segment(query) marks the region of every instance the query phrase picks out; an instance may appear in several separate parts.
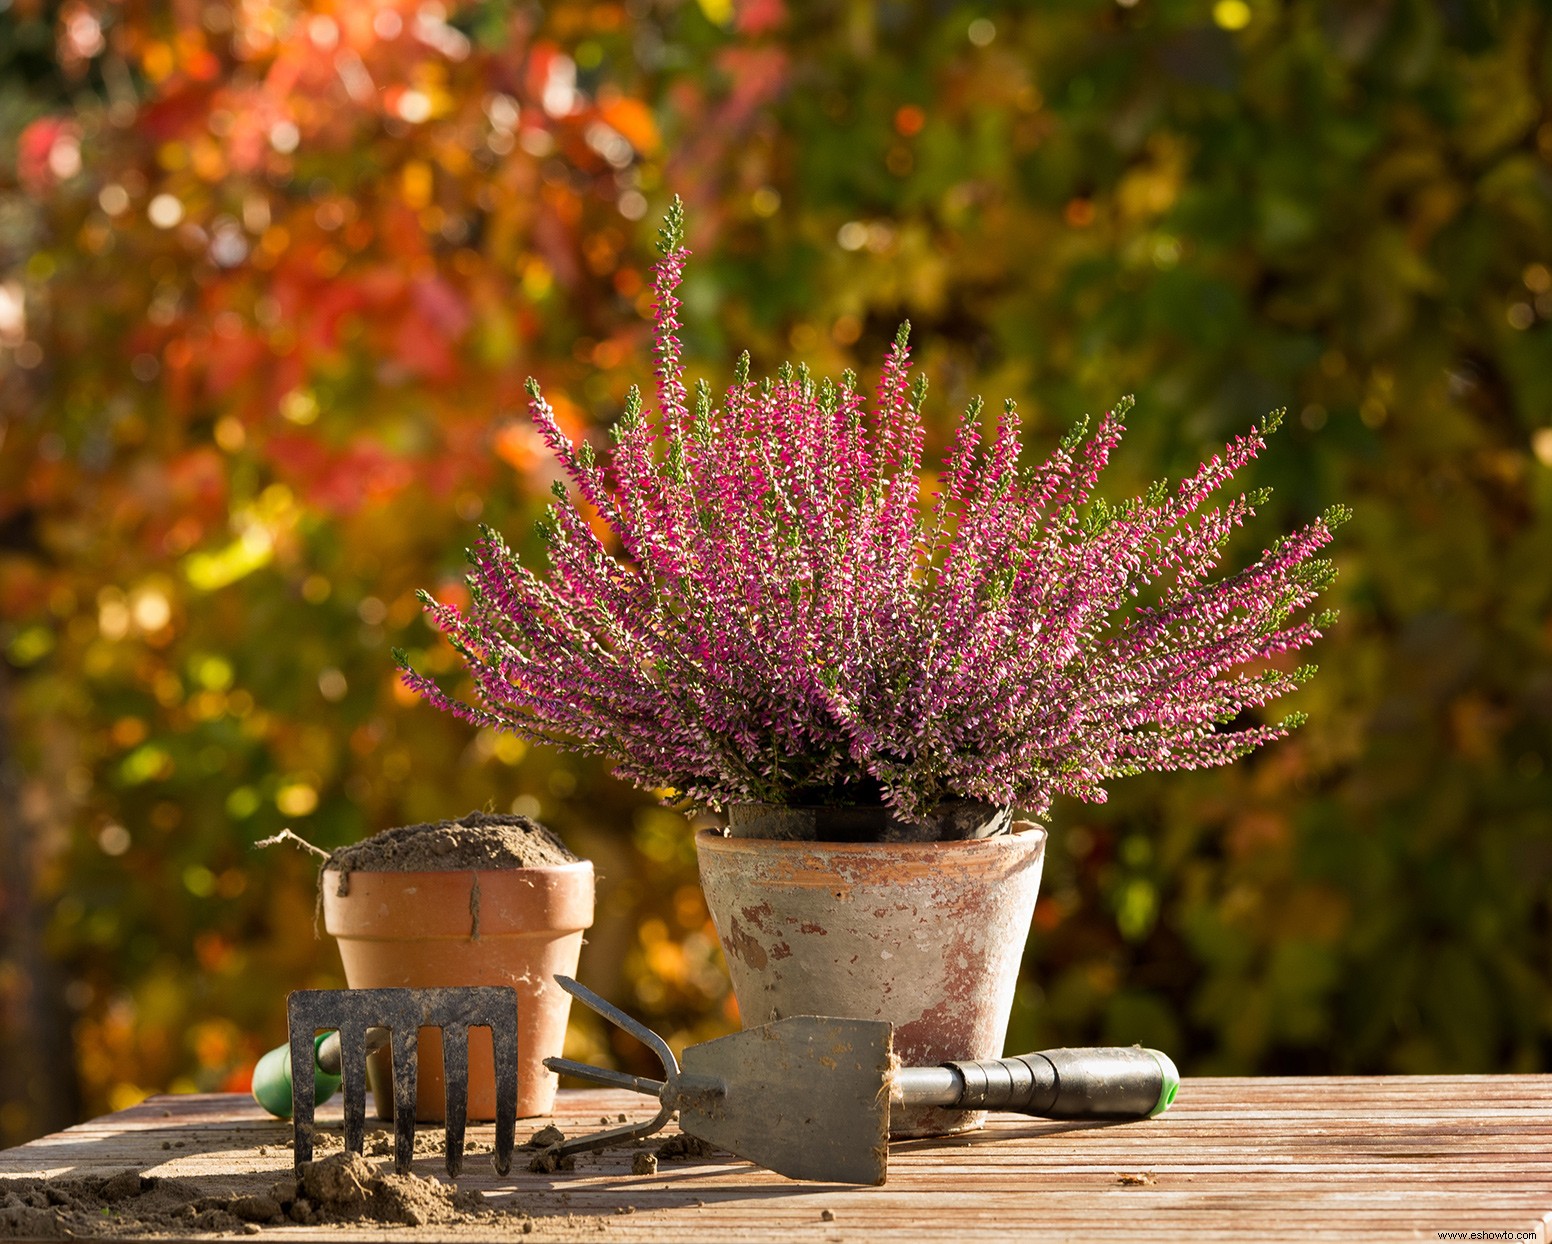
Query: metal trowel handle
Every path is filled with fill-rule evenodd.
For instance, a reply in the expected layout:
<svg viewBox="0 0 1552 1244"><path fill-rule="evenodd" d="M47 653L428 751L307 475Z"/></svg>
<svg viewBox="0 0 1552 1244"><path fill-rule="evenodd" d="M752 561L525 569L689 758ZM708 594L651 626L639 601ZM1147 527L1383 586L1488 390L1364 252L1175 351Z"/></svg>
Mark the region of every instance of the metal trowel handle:
<svg viewBox="0 0 1552 1244"><path fill-rule="evenodd" d="M1169 1057L1159 1051L1137 1047L1061 1048L995 1060L950 1062L934 1067L903 1068L895 1073L892 1099L904 1105L1007 1111L1054 1119L1101 1117L1118 1118L1152 1117L1164 1112L1173 1101L1179 1085L1179 1074Z"/></svg>

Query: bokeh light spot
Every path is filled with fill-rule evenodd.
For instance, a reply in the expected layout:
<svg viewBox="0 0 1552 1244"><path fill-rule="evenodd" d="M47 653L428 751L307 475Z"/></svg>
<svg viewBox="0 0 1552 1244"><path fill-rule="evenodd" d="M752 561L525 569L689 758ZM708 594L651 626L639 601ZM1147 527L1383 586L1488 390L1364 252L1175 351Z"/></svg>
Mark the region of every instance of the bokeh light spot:
<svg viewBox="0 0 1552 1244"><path fill-rule="evenodd" d="M276 806L281 813L289 817L300 817L310 815L318 806L318 794L315 788L307 783L296 782L284 785L276 793Z"/></svg>
<svg viewBox="0 0 1552 1244"><path fill-rule="evenodd" d="M154 197L150 202L147 209L148 218L154 226L164 229L173 228L181 222L184 216L184 207L180 200L172 194L163 193Z"/></svg>
<svg viewBox="0 0 1552 1244"><path fill-rule="evenodd" d="M1213 8L1213 20L1220 28L1231 31L1236 31L1244 28L1250 24L1253 15L1250 7L1246 0L1217 0Z"/></svg>

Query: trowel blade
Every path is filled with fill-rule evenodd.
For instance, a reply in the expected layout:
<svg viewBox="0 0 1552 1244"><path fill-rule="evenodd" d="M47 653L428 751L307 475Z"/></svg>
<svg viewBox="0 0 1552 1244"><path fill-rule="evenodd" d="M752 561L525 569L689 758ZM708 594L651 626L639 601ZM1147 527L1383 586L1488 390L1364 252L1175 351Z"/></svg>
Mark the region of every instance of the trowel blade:
<svg viewBox="0 0 1552 1244"><path fill-rule="evenodd" d="M726 1087L721 1094L686 1092L679 1102L680 1129L790 1178L877 1185L886 1181L892 1027L888 1022L808 1016L781 1020L685 1049L682 1071L686 1087L718 1080Z"/></svg>

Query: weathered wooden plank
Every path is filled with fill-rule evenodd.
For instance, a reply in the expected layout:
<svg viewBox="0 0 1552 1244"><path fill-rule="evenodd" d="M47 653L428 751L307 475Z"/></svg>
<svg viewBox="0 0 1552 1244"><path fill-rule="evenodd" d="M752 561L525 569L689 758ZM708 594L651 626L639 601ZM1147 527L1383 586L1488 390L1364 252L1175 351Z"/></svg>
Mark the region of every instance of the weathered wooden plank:
<svg viewBox="0 0 1552 1244"><path fill-rule="evenodd" d="M501 1179L478 1154L471 1157L462 1185L479 1188L493 1205L530 1214L528 1233L515 1218L502 1232L528 1239L803 1241L1032 1240L1436 1239L1438 1231L1511 1231L1544 1241L1552 1206L1552 1076L1187 1080L1173 1110L1161 1120L1121 1125L1063 1124L996 1115L982 1134L893 1145L889 1183L880 1189L798 1184L721 1155L688 1163L662 1161L655 1176L631 1176L629 1149L582 1159L576 1171L544 1176L518 1170ZM191 1179L212 1193L263 1187L290 1169L289 1126L266 1118L251 1102L228 1096L162 1098L0 1154L0 1176L108 1172L127 1168ZM563 1092L553 1121L569 1134L647 1113L641 1098L612 1090ZM369 1227L265 1227L277 1239L378 1240L386 1229ZM390 1229L412 1240L490 1238L492 1222L466 1226ZM439 1176L439 1157L416 1159L417 1174ZM469 1139L489 1144L490 1128L475 1127ZM544 1119L519 1125L522 1139Z"/></svg>

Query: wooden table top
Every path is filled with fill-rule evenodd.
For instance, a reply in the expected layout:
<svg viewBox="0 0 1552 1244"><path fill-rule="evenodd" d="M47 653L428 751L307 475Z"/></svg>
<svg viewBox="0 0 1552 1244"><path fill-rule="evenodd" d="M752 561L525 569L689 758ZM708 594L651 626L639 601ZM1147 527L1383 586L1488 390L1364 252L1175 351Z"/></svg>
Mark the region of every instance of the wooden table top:
<svg viewBox="0 0 1552 1244"><path fill-rule="evenodd" d="M1473 1238L1545 1240L1552 1221L1552 1076L1186 1079L1169 1114L1157 1120L1119 1124L1059 1123L995 1114L981 1134L892 1145L887 1185L867 1188L790 1181L720 1153L686 1161L662 1161L655 1175L631 1175L628 1148L582 1157L573 1172L529 1173L521 1150L509 1177L497 1177L484 1155L471 1154L459 1186L479 1188L491 1204L532 1215L522 1239L863 1241L884 1240L1441 1240L1446 1232L1502 1232ZM158 1096L134 1107L0 1153L0 1193L7 1177L104 1173L132 1167L152 1176L182 1176L215 1194L265 1186L290 1172L289 1123L273 1120L246 1098L227 1095ZM644 1098L617 1090L563 1091L552 1120L569 1135L598 1129L602 1117L649 1118ZM464 1228L264 1226L262 1237L354 1240L471 1238ZM415 1173L446 1178L439 1156L416 1159ZM338 1105L321 1108L319 1122L338 1129ZM546 1119L519 1121L519 1143ZM490 1142L491 1127L471 1127L470 1140Z"/></svg>

